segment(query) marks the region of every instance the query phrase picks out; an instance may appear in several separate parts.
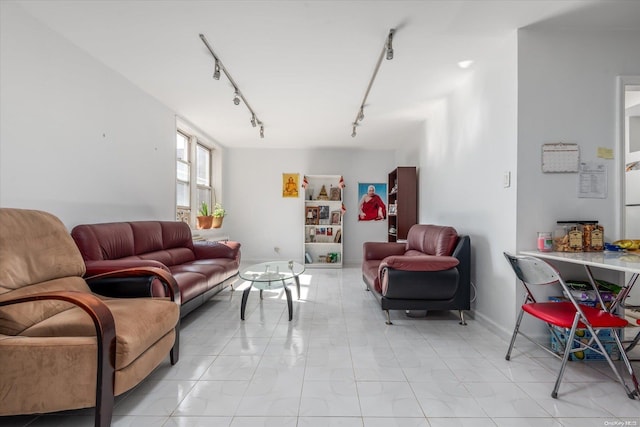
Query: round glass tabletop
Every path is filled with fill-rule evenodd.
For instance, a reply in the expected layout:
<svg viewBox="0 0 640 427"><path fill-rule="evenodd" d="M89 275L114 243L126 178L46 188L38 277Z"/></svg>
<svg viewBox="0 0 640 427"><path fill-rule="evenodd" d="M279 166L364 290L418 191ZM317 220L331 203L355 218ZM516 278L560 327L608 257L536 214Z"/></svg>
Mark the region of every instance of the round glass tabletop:
<svg viewBox="0 0 640 427"><path fill-rule="evenodd" d="M270 261L249 266L249 267L240 271L239 277L245 280L255 282L270 282L290 279L298 276L305 271L304 265L293 261Z"/></svg>

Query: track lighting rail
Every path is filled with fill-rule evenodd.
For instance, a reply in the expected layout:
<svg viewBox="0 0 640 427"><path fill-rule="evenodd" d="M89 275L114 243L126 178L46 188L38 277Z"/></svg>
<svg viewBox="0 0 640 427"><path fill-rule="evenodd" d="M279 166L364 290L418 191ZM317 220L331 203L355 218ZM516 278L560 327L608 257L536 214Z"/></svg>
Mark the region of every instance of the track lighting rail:
<svg viewBox="0 0 640 427"><path fill-rule="evenodd" d="M378 59L372 76L370 80L355 119L352 124L352 137L356 137L356 128L364 118L364 108L371 89L381 65L382 61L385 55L387 60L393 60L393 51L392 42L395 29L391 28L389 33Z"/></svg>
<svg viewBox="0 0 640 427"><path fill-rule="evenodd" d="M264 125L246 99L233 78L228 71L219 57L214 51L206 38L203 34L199 34L199 36L215 60L213 78L218 81L220 77L220 71L222 71L234 88L234 96L233 101L235 105L239 105L241 99L251 114L250 122L253 127L260 126L260 137L264 139Z"/></svg>

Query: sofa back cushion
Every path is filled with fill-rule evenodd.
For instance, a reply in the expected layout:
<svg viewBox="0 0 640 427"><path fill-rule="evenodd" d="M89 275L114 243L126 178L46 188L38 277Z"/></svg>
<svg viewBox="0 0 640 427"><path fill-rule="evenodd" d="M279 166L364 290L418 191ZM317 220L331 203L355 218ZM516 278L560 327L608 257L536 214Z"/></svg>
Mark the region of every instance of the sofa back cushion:
<svg viewBox="0 0 640 427"><path fill-rule="evenodd" d="M423 224L414 224L408 232L406 248L407 252L416 252L429 255L444 256L451 256L454 250L458 240L458 234L454 227Z"/></svg>
<svg viewBox="0 0 640 427"><path fill-rule="evenodd" d="M84 260L106 260L123 258L129 256L133 256L135 252L135 247L133 237L133 232L129 223L124 222L120 223L111 223L80 225L74 227L71 234L79 249Z"/></svg>
<svg viewBox="0 0 640 427"><path fill-rule="evenodd" d="M138 259L151 259L159 261L168 266L195 260L191 230L186 223L175 221L136 221L134 222L127 222L92 224L86 224L75 226L71 233L79 248L83 258L87 261L112 260L125 258Z"/></svg>
<svg viewBox="0 0 640 427"><path fill-rule="evenodd" d="M127 223L131 226L134 253L133 251L132 255L144 254L161 250L163 249L163 239L162 226L160 222L142 221Z"/></svg>

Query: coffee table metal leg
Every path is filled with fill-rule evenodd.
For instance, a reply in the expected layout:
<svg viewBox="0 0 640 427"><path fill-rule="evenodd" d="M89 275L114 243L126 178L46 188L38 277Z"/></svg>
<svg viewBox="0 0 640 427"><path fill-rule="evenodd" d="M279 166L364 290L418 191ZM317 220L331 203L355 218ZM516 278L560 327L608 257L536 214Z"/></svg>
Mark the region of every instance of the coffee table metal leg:
<svg viewBox="0 0 640 427"><path fill-rule="evenodd" d="M253 282L251 282L249 286L243 291L241 303L241 320L245 320L245 312L246 304Z"/></svg>
<svg viewBox="0 0 640 427"><path fill-rule="evenodd" d="M286 285L285 281L283 279L283 285L286 295L288 308L289 320L290 322L292 319L292 300L291 291Z"/></svg>
<svg viewBox="0 0 640 427"><path fill-rule="evenodd" d="M296 284L298 300L300 299L300 283L299 276L294 276L294 277Z"/></svg>

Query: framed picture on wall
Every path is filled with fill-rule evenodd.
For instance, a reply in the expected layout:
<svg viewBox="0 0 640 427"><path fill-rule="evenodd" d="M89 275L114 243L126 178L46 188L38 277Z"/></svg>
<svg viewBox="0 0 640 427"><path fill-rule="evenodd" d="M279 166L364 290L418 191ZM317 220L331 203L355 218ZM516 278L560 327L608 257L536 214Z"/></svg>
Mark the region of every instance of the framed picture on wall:
<svg viewBox="0 0 640 427"><path fill-rule="evenodd" d="M290 197L297 198L299 193L298 191L299 183L299 174L295 173L282 173L282 197Z"/></svg>
<svg viewBox="0 0 640 427"><path fill-rule="evenodd" d="M358 204L358 221L374 221L385 220L387 217L387 209L385 200L387 195L387 183L358 183L358 195L359 199Z"/></svg>

